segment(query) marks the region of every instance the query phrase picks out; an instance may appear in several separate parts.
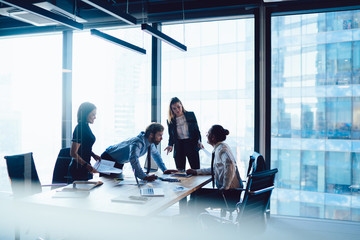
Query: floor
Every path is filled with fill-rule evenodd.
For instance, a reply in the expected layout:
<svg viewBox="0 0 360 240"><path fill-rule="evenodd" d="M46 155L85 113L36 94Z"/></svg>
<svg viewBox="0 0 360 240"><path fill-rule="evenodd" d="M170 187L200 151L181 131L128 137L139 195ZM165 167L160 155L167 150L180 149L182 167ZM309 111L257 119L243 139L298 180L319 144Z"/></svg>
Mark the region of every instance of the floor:
<svg viewBox="0 0 360 240"><path fill-rule="evenodd" d="M179 204L175 204L170 207L154 218L149 218L150 225L146 226L136 222L133 226L140 231L137 233L131 232L131 239L142 239L144 235L151 234L147 239L162 239L171 238L171 240L184 239L212 239L216 240L225 239L256 239L297 240L297 239L314 240L323 239L330 240L360 240L360 222L350 222L329 220L291 217L272 215L268 221L265 232L260 232L255 228L249 231L250 235L242 232L237 232L233 229L224 231L218 231L214 229L210 229L206 231L195 231L200 227L195 219L190 219L179 214ZM6 221L6 217L1 214L0 218L0 240L10 240L14 239L14 225ZM21 240L38 240L39 233L30 229L25 229L21 234ZM67 240L74 239L65 235L60 233L59 237L44 238L44 239ZM112 229L111 234L117 236L119 232L122 232L125 226L119 226L119 229ZM94 215L94 226L98 226L101 220ZM80 240L84 229L77 233L76 240ZM219 215L219 211L209 210L211 214ZM115 238L104 237L102 240ZM94 231L91 227L86 231ZM124 233L122 236L129 238ZM8 193L4 193L0 195L5 195ZM84 239L92 239L87 237Z"/></svg>
<svg viewBox="0 0 360 240"><path fill-rule="evenodd" d="M193 231L198 227L196 223L182 222L183 219L177 214L171 216L162 214L153 221L154 225L148 230L141 225L138 226L142 237L132 237L132 239L142 239L149 231L153 237L147 237L147 239L164 239L168 238L175 239L233 239L266 239L289 240L305 239L306 240L318 239L335 240L360 240L360 223L336 221L324 220L278 216L271 216L267 224L266 230L262 233L257 233L255 229L251 234L236 233L235 231L221 232L207 232ZM1 240L10 240L14 239L14 227L6 224L1 226L0 237ZM28 229L21 233L21 240L39 240L39 234ZM58 238L51 237L50 239L69 240L73 238L67 236ZM119 226L115 233L117 236L119 231L125 226ZM96 227L96 222L101 221L99 218L93 223ZM166 210L166 212L176 212L173 210ZM92 231L90 227L87 231ZM81 239L78 235L77 240ZM103 239L111 239L106 237ZM85 239L89 239L87 236Z"/></svg>
<svg viewBox="0 0 360 240"><path fill-rule="evenodd" d="M265 239L288 240L295 240L299 239L314 240L324 239L329 240L360 240L360 222L354 222L330 220L306 218L281 216L277 215L271 215L270 219L268 219L266 229L264 232L258 233L256 228L250 234L246 234L246 238L253 239ZM175 218L182 218L178 214L178 209L176 205L174 205L163 212L160 216L167 217L171 216L173 223ZM235 237L231 232L227 237L222 232L220 237L215 234L211 233L212 239L231 239ZM207 210L214 215L219 215L218 211ZM189 227L188 231L193 233L193 239L197 239L196 235Z"/></svg>
<svg viewBox="0 0 360 240"><path fill-rule="evenodd" d="M314 239L339 240L356 240L360 239L360 223L330 220L291 217L279 216L271 216L271 217L267 225L267 228L263 236L266 237L261 239L303 239L310 240Z"/></svg>

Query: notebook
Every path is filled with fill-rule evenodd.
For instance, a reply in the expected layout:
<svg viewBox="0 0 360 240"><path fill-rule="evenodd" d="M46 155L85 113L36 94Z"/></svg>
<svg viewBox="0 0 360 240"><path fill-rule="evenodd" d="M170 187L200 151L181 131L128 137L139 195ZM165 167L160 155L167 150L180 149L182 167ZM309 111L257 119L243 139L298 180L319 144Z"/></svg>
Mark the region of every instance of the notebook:
<svg viewBox="0 0 360 240"><path fill-rule="evenodd" d="M137 178L134 172L134 174L138 188L139 188L140 194L141 196L150 197L159 197L164 196L164 192L162 188L141 188L141 187Z"/></svg>

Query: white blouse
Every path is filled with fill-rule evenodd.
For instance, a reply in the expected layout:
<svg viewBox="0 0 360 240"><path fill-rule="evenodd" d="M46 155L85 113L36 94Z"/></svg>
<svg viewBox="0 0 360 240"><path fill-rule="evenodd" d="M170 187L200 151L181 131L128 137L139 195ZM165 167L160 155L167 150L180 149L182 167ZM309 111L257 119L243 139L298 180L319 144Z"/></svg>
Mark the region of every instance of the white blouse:
<svg viewBox="0 0 360 240"><path fill-rule="evenodd" d="M227 190L233 188L239 188L243 185L237 168L235 159L231 151L229 146L223 142L219 142L221 143L216 144L213 151L215 153L214 164L214 172L216 185L218 189L222 189ZM207 175L211 174L211 167L209 168L196 170L198 175Z"/></svg>
<svg viewBox="0 0 360 240"><path fill-rule="evenodd" d="M189 138L189 134L188 125L186 121L185 115L183 115L179 117L176 117L176 124L178 139L187 139Z"/></svg>

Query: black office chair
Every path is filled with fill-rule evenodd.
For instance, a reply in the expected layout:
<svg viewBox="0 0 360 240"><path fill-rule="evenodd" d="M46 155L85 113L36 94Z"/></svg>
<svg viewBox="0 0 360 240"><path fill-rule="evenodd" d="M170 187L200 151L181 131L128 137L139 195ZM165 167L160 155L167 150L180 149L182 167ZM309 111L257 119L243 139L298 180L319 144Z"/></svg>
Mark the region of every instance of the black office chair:
<svg viewBox="0 0 360 240"><path fill-rule="evenodd" d="M255 226L258 230L261 223L264 231L266 224L266 214L270 201L271 194L274 187L275 176L278 171L277 167L276 169L262 171L249 175L248 181L244 196L241 202L237 204L237 208L239 212L236 220L240 228L242 225Z"/></svg>
<svg viewBox="0 0 360 240"><path fill-rule="evenodd" d="M59 153L54 167L52 180L52 184L51 189L54 189L68 184L71 183L71 177L69 173L69 167L72 157L71 159L70 152L70 148L62 148Z"/></svg>
<svg viewBox="0 0 360 240"><path fill-rule="evenodd" d="M4 157L6 161L8 174L10 179L13 194L14 198L19 198L29 196L38 193L42 192L42 186L39 179L36 169L33 157L33 153L29 151L29 153L7 156ZM15 229L15 238L16 240L20 239L20 228L16 224ZM28 230L24 232L28 233ZM50 185L44 185L47 186L52 186ZM41 237L37 239L42 239Z"/></svg>
<svg viewBox="0 0 360 240"><path fill-rule="evenodd" d="M235 221L228 220L223 218L214 216L207 213L199 215L199 219L203 230L208 231L231 231L238 230L255 233L259 233L264 231L266 227L266 211L269 204L272 191L274 188L274 184L275 176L279 169L273 169L271 170L267 170L255 173L249 175L244 195L240 202L236 204L237 214Z"/></svg>
<svg viewBox="0 0 360 240"><path fill-rule="evenodd" d="M257 152L254 152L250 157L248 167L246 176L247 176L248 179L248 176L254 173L264 171L266 167L265 165L265 161L263 156ZM234 206L229 206L227 203L225 196L223 195L226 206L226 208L221 209L221 213L220 216L223 217L225 217L229 212L229 219L232 220L232 214L236 209L236 207ZM245 189L238 189L238 191L242 192ZM244 185L246 184L247 180L243 180Z"/></svg>
<svg viewBox="0 0 360 240"><path fill-rule="evenodd" d="M22 197L31 195L42 191L41 186L38 175L36 170L32 152L28 153L9 156L5 156L7 167L8 174L10 179L12 189L14 197Z"/></svg>
<svg viewBox="0 0 360 240"><path fill-rule="evenodd" d="M247 173L247 176L256 172L264 171L266 169L264 157L260 154L258 152L254 152L250 157Z"/></svg>

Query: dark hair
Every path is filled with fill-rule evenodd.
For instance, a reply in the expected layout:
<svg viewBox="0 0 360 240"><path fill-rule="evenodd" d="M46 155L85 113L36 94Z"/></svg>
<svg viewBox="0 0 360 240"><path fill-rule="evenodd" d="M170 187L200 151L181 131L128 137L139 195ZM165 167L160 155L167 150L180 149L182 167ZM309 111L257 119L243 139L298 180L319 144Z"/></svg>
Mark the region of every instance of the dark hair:
<svg viewBox="0 0 360 240"><path fill-rule="evenodd" d="M89 102L83 102L79 107L77 114L77 119L78 123L82 122L86 123L87 122L87 118L90 113L95 109L96 109L96 106L93 104Z"/></svg>
<svg viewBox="0 0 360 240"><path fill-rule="evenodd" d="M159 123L154 122L152 123L146 128L145 133L145 137L149 137L149 136L152 132L154 135L158 132L162 132L164 131L164 127Z"/></svg>
<svg viewBox="0 0 360 240"><path fill-rule="evenodd" d="M172 98L171 98L169 106L168 117L168 123L170 123L174 118L175 120L175 116L171 108L172 105L176 103L180 103L182 107L182 111L185 112L187 111L185 110L183 105L179 98L175 97L174 97Z"/></svg>
<svg viewBox="0 0 360 240"><path fill-rule="evenodd" d="M215 137L216 141L216 142L220 142L226 140L226 136L229 135L229 131L226 129L225 129L220 125L213 125L211 128L210 133Z"/></svg>

